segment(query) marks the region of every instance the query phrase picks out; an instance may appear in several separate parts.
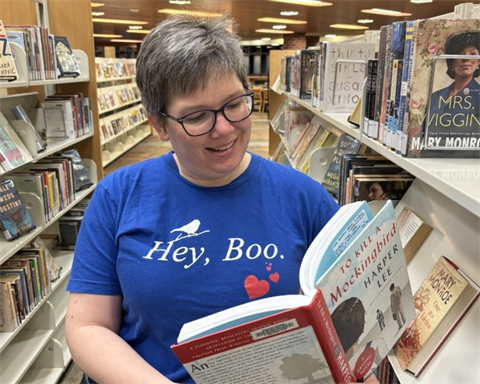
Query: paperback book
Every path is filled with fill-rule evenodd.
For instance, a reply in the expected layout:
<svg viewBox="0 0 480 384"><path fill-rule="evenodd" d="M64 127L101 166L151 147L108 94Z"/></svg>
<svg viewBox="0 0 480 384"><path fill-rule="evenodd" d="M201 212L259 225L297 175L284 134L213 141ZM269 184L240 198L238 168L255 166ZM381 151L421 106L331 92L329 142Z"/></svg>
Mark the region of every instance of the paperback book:
<svg viewBox="0 0 480 384"><path fill-rule="evenodd" d="M17 79L18 75L14 58L11 51L10 45L8 40L3 22L0 19L0 81L13 81Z"/></svg>
<svg viewBox="0 0 480 384"><path fill-rule="evenodd" d="M308 249L302 262L299 277L302 294L264 298L234 307L185 324L180 331L177 344L172 346L173 351L197 384L284 382L292 380L327 383L345 383L368 377L383 359L414 316L413 300L393 208L389 201L374 218L366 202L360 202L342 207L317 236ZM356 303L363 302L354 309L361 311L358 329L346 324L342 312L351 302L353 296ZM381 326L376 317L379 309L386 315ZM398 314L397 320L392 320L392 313ZM346 316L348 322L353 316Z"/></svg>

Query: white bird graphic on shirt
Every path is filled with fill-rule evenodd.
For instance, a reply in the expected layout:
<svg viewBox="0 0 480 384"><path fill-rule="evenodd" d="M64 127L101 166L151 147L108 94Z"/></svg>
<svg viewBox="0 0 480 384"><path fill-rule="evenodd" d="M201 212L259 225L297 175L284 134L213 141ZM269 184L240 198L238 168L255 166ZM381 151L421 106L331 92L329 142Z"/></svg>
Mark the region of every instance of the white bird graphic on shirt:
<svg viewBox="0 0 480 384"><path fill-rule="evenodd" d="M195 235L200 226L201 222L197 219L196 219L191 222L179 228L175 229L172 230L171 233L176 232L183 232L189 235Z"/></svg>

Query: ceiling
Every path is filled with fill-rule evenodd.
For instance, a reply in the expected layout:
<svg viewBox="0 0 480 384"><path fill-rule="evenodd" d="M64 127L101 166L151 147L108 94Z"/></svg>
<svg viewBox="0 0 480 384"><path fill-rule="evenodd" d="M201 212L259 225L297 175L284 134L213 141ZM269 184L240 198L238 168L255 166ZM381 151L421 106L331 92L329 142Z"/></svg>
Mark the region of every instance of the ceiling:
<svg viewBox="0 0 480 384"><path fill-rule="evenodd" d="M271 29L274 24L257 21L261 17L290 18L306 20L308 24L298 25L287 25L287 29L296 33L322 37L326 34L349 35L357 35L364 32L330 28L330 24L336 23L349 24L358 24L357 20L367 18L375 20L370 24L366 24L370 30L377 30L383 25L389 24L395 21L428 18L452 12L455 6L467 1L435 0L431 3L421 4L414 4L407 0L328 0L334 5L326 7L317 7L305 6L262 0L191 0L191 5L181 5L169 4L169 0L94 0L106 5L91 10L105 12L101 18L140 20L149 22L142 27L149 30L165 19L168 15L159 13L158 9L201 9L221 13L228 13L234 17L239 24L238 32L243 40L256 40L266 36L276 40L284 35L259 33L255 29L266 28ZM115 34L122 35L124 39L133 39L140 40L146 35L127 33L128 25L100 23L94 22L94 34ZM386 8L409 13L413 16L395 17L367 14L360 11L368 8ZM113 45L108 38L95 38L96 45ZM299 11L298 16L286 17L280 15L280 11ZM138 12L132 12L131 9L138 9Z"/></svg>

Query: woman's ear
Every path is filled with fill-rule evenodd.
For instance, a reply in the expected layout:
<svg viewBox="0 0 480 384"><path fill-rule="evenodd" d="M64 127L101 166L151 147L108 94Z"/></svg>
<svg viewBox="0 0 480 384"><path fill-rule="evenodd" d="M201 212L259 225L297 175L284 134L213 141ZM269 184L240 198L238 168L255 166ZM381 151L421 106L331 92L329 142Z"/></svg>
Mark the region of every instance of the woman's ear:
<svg viewBox="0 0 480 384"><path fill-rule="evenodd" d="M162 119L153 116L147 115L148 120L153 127L155 129L159 136L162 141L169 141L169 136L167 132L166 127Z"/></svg>

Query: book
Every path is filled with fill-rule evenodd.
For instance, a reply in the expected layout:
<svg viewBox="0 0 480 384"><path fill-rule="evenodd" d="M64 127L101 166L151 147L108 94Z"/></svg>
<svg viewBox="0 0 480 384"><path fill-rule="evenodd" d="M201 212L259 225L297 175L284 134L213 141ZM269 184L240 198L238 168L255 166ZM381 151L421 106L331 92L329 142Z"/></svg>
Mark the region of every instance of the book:
<svg viewBox="0 0 480 384"><path fill-rule="evenodd" d="M328 281L325 276L335 279L342 276L333 269L345 264L345 258L355 254L361 243L369 252L368 257L370 262L363 261L370 274L364 280L371 279L372 285L355 284L355 293L362 298L376 286L378 281L384 282L383 289L377 287L376 292L383 291L381 303L384 310L390 305L389 283L392 277L403 290L403 298L405 319L401 329L414 317L413 302L404 258L402 252L392 204L386 204L382 212L374 218L366 202L360 202L342 207L316 237L308 249L301 264L299 275L302 294L271 297L249 302L193 321L184 325L172 350L198 384L232 382L245 383L274 382L307 379L311 382L334 383L345 383L369 376L375 368L375 360L382 360L401 334L396 323L390 321L382 333L377 327L371 331L368 327L360 340L366 343L380 337L387 339L387 346L381 349L377 347L361 369L347 362L341 340L350 332L339 331L341 325L335 324L328 302L330 298ZM369 326L379 303L374 301L375 306L369 306L365 299L366 322ZM377 260L373 261L372 247L378 249ZM380 251L374 240L380 240L384 246ZM376 278L369 269L374 269L380 274ZM371 246L365 243L372 238Z"/></svg>
<svg viewBox="0 0 480 384"><path fill-rule="evenodd" d="M8 241L13 240L35 229L36 227L25 204L23 202L19 193L12 180L6 180L1 182L0 183L0 222L3 234Z"/></svg>
<svg viewBox="0 0 480 384"><path fill-rule="evenodd" d="M12 54L9 42L7 37L5 28L1 19L0 22L0 81L13 81L18 78L18 74L14 58Z"/></svg>
<svg viewBox="0 0 480 384"><path fill-rule="evenodd" d="M412 373L415 377L419 377L425 368L475 302L480 294L480 286L473 280L460 268L445 256L440 256L414 295L414 300L416 313L415 317L404 332L394 348L394 352L402 368Z"/></svg>
<svg viewBox="0 0 480 384"><path fill-rule="evenodd" d="M33 160L32 156L23 143L4 115L0 111L0 164L5 171L9 171Z"/></svg>
<svg viewBox="0 0 480 384"><path fill-rule="evenodd" d="M336 143L337 148L334 155L332 160L322 182L325 189L335 197L338 197L339 191L339 173L342 155L347 154L359 153L361 146L361 142L349 135L344 133L339 138L337 144Z"/></svg>
<svg viewBox="0 0 480 384"><path fill-rule="evenodd" d="M18 121L19 120L27 122L30 126L32 126L35 133L36 143L36 149L38 153L42 152L46 150L47 146L46 142L42 139L34 124L21 104L20 104L11 108L12 113Z"/></svg>
<svg viewBox="0 0 480 384"><path fill-rule="evenodd" d="M397 220L399 228L401 240L407 264L409 262L421 246L432 230L432 226L429 224L415 212L410 208L405 205L397 215Z"/></svg>
<svg viewBox="0 0 480 384"><path fill-rule="evenodd" d="M354 190L353 201L362 201L383 200L390 199L395 205L399 202L414 180L414 176L399 174L385 175L381 174L377 175L357 175L352 178L352 187Z"/></svg>
<svg viewBox="0 0 480 384"><path fill-rule="evenodd" d="M0 281L0 305L3 318L2 321L3 324L0 327L0 332L10 332L14 331L18 327L20 323L16 308L15 295L14 289L9 281Z"/></svg>
<svg viewBox="0 0 480 384"><path fill-rule="evenodd" d="M402 155L412 158L429 157L478 157L478 140L480 136L480 128L478 112L478 105L480 98L480 79L474 67L479 65L478 55L480 48L480 19L428 19L419 21L413 33L413 54L410 84L409 114L404 124L404 135L408 139ZM443 54L461 55L469 47L473 47L469 54L477 53L469 63L471 70L468 76L469 82L465 86L456 85L453 69L453 61L440 59ZM459 92L452 96L449 95L455 86ZM425 142L426 125L428 125L428 136L429 142Z"/></svg>
<svg viewBox="0 0 480 384"><path fill-rule="evenodd" d="M55 52L56 54L57 68L59 71L59 77L78 77L81 73L80 68L71 47L69 42L68 37L55 35L54 38Z"/></svg>
<svg viewBox="0 0 480 384"><path fill-rule="evenodd" d="M371 43L345 42L325 42L324 46L322 58L324 71L322 88L320 89L321 99L320 109L324 112L352 111L361 95L363 82L366 76L366 61L375 57L375 44Z"/></svg>

